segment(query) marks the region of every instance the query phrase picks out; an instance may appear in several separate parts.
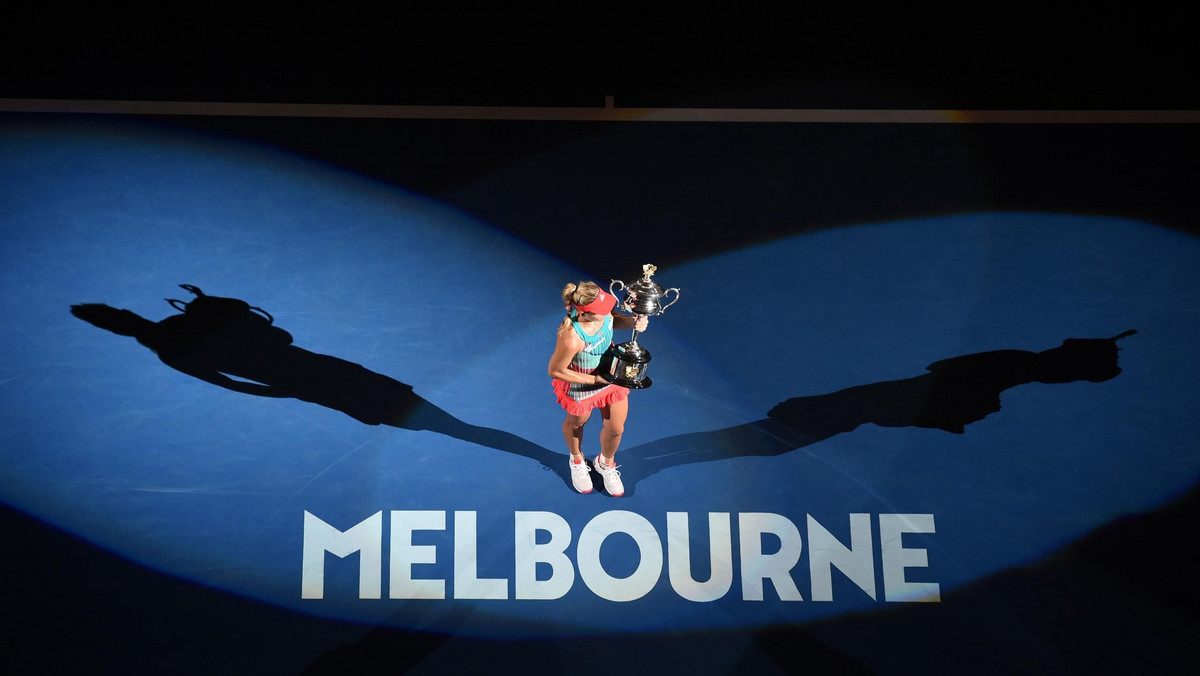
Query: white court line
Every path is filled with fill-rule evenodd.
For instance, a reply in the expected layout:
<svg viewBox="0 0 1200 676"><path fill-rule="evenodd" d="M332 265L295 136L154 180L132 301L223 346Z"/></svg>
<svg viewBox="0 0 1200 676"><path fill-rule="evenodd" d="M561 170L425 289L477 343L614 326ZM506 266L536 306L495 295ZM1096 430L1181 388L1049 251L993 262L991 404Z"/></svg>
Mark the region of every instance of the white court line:
<svg viewBox="0 0 1200 676"><path fill-rule="evenodd" d="M611 96L603 107L444 106L422 105L384 105L91 100L0 98L0 112L100 114L327 118L422 119L549 121L641 122L790 123L1001 124L1200 124L1200 110L1001 110L823 109L697 108L627 108L613 106Z"/></svg>

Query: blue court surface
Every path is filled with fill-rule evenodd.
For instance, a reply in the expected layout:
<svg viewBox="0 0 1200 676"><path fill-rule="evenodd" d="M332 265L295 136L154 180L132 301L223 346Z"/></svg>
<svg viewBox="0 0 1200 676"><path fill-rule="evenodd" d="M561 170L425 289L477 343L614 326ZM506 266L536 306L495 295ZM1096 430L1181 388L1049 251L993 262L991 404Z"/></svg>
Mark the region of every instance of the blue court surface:
<svg viewBox="0 0 1200 676"><path fill-rule="evenodd" d="M1178 670L1200 637L1190 545L1200 455L1195 444L1200 316L1200 239L1186 229L1192 194L1089 161L1090 139L1159 154L1153 177L1173 176L1174 153L1196 148L1194 128L1045 128L964 130L958 127L333 121L195 121L10 115L0 120L0 403L0 499L6 506L6 583L20 642L12 656L56 669L98 662L165 673L349 673L367 663L420 673L459 671L607 673L613 665L588 649L606 641L637 667L677 673L1068 673ZM626 496L574 493L546 365L562 315L558 291L570 280L635 281L644 262L660 266L655 280L681 297L638 338L652 353L652 388L634 391L619 455ZM584 451L598 452L599 419L587 426Z"/></svg>

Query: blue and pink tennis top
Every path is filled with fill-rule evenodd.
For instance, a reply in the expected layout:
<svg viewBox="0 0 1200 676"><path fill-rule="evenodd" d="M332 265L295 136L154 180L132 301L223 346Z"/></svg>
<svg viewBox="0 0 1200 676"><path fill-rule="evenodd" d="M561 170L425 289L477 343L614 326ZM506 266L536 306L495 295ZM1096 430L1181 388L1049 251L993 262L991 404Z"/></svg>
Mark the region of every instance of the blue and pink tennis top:
<svg viewBox="0 0 1200 676"><path fill-rule="evenodd" d="M558 379L553 379L553 386L560 405L572 415L584 415L589 411L627 398L629 389L614 384L586 385L571 383ZM577 321L572 321L571 327L584 343L584 348L574 356L568 369L587 374L593 373L611 344L613 335L612 316L608 315L597 332L593 335L586 334Z"/></svg>

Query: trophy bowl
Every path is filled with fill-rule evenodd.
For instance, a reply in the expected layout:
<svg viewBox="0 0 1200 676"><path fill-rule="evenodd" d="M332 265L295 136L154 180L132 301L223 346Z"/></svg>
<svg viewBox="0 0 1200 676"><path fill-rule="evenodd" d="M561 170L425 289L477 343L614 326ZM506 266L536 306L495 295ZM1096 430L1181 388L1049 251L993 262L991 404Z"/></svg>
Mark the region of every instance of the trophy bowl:
<svg viewBox="0 0 1200 676"><path fill-rule="evenodd" d="M651 357L649 351L638 343L638 332L635 328L631 342L612 345L601 358L597 372L605 381L631 389L644 389L650 387L652 381L646 374ZM669 307L679 300L679 288L664 289L650 279L657 267L647 263L643 268L643 277L630 285L618 280L612 280L609 289L613 296L620 298L618 291L625 291L625 296L619 307L635 317L660 315ZM672 291L676 295L664 305L663 301Z"/></svg>

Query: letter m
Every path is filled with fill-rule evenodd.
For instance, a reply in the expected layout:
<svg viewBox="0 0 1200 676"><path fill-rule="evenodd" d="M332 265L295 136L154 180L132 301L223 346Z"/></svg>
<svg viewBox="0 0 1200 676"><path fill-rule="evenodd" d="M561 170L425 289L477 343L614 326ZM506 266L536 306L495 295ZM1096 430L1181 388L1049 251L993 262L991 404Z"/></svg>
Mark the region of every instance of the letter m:
<svg viewBox="0 0 1200 676"><path fill-rule="evenodd" d="M304 512L302 577L302 599L323 599L324 592L325 553L328 552L342 558L359 551L359 599L380 599L382 595L382 537L383 515L380 511L345 531L340 531L307 511Z"/></svg>

